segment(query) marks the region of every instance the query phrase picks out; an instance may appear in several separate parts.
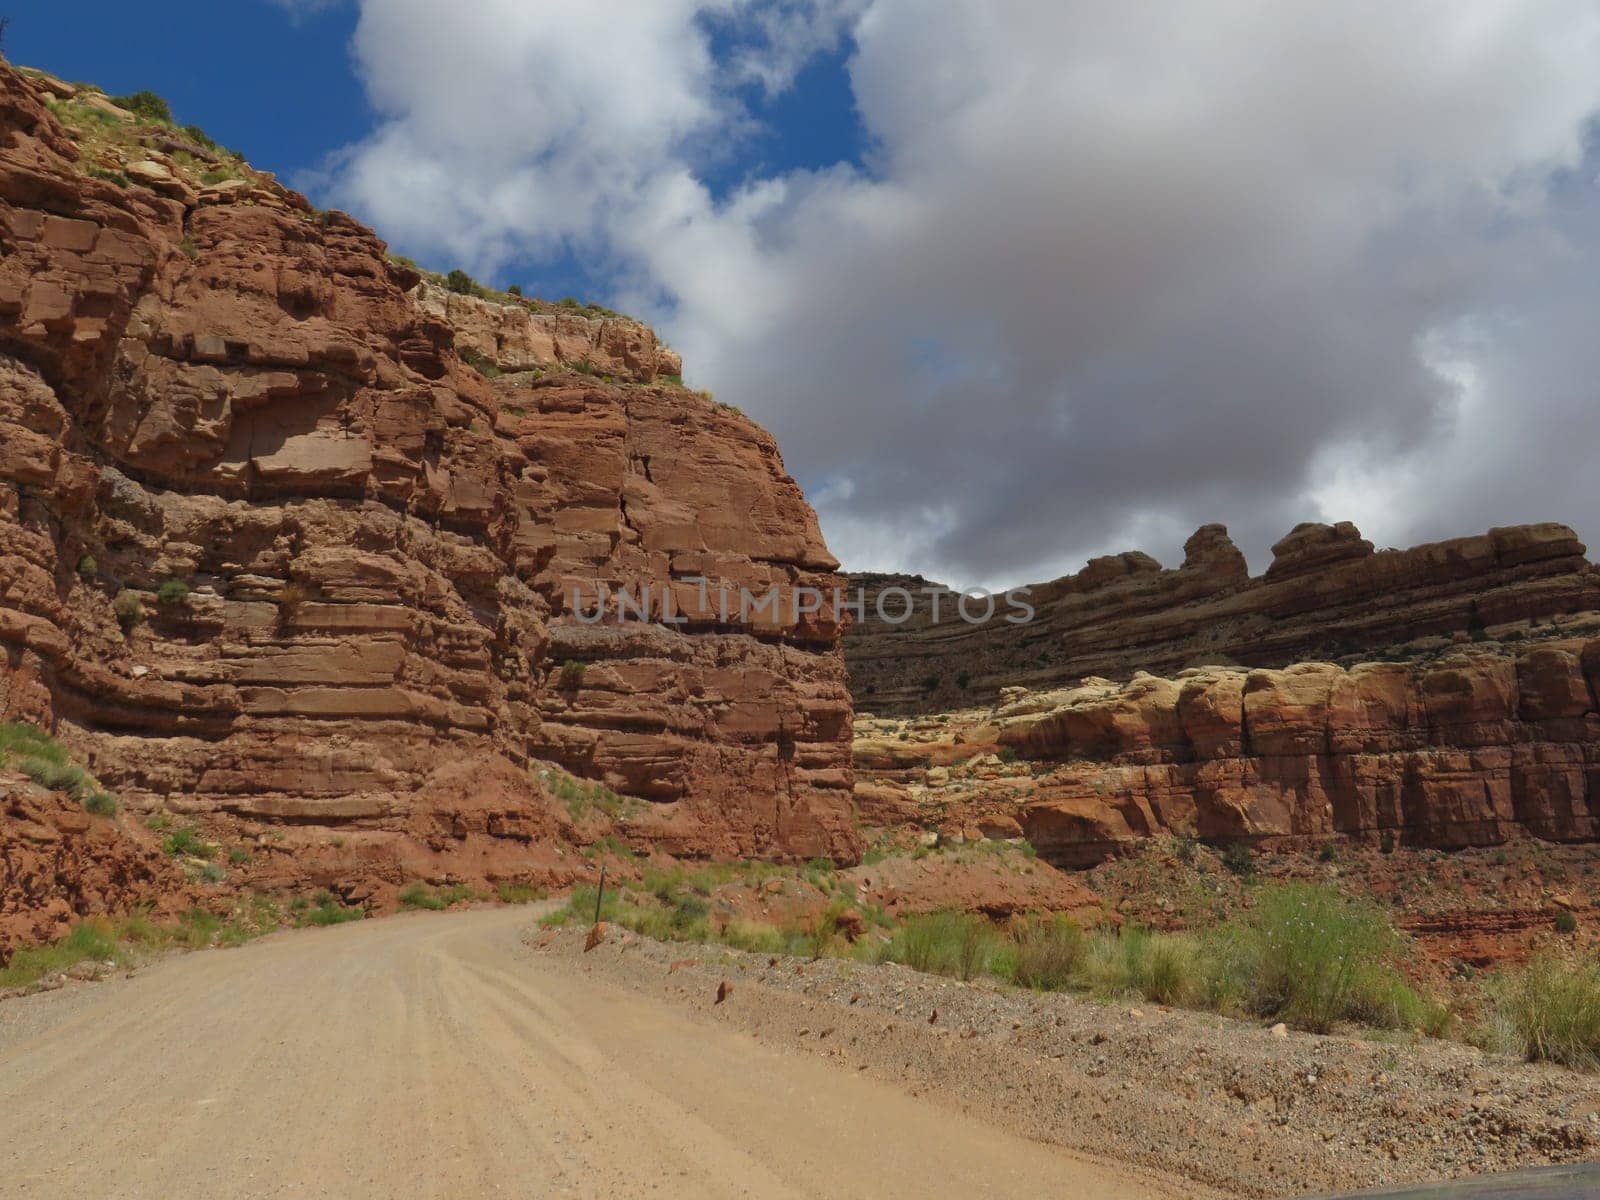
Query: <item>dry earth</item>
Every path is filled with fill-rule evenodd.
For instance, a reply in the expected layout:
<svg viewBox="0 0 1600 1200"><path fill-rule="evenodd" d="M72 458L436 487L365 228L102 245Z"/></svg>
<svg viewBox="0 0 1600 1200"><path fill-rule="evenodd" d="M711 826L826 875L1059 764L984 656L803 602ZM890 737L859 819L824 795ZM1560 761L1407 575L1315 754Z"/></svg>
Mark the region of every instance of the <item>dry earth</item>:
<svg viewBox="0 0 1600 1200"><path fill-rule="evenodd" d="M608 948L603 971L577 952L536 954L522 943L532 918L528 909L494 909L408 917L277 935L238 950L205 952L165 960L125 978L0 1004L0 1197L450 1197L473 1196L891 1197L1054 1196L1091 1200L1169 1200L1217 1193L1150 1172L1047 1146L862 1071L753 1036L729 1015L746 1007L746 997L715 1007L704 993L685 1005L639 992L666 972L640 955L637 980Z"/></svg>
<svg viewBox="0 0 1600 1200"><path fill-rule="evenodd" d="M1204 1185L1231 1194L1278 1198L1451 1178L1550 1164L1593 1161L1600 1146L1600 1077L1518 1062L1455 1043L1414 1039L1274 1033L1256 1024L1146 1004L1103 1004L1068 993L1041 994L835 959L809 962L686 944L666 944L617 932L586 956L579 931L533 935L546 960L574 962L591 976L749 1031L771 1048L800 1050L963 1111L971 1119L1074 1152L1087 1152L1191 1178L1186 1195L1205 1195ZM723 982L733 989L722 1005L713 1002Z"/></svg>

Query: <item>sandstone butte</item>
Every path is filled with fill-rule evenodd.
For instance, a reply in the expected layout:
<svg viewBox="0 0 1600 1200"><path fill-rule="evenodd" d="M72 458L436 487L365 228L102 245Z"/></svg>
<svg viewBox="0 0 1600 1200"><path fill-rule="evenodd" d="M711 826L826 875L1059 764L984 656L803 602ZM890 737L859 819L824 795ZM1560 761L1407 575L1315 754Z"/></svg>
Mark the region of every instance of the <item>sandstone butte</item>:
<svg viewBox="0 0 1600 1200"><path fill-rule="evenodd" d="M0 776L0 922L24 923L30 939L63 930L67 912L101 911L172 891L172 874L140 817L163 816L253 856L239 882L258 888L326 887L357 903L409 880L561 883L590 868L575 849L604 834L686 855L855 860L861 851L851 805L851 708L834 624L700 612L688 576L755 589L833 586L836 565L772 438L740 415L680 386L681 363L644 325L591 310L453 294L433 285L365 228L168 126L145 124L73 85L0 66L0 716L49 728L124 806L114 824L29 792L20 776ZM674 588L686 625L576 621L572 588ZM571 776L596 789L596 806L562 803Z"/></svg>
<svg viewBox="0 0 1600 1200"><path fill-rule="evenodd" d="M1600 837L1600 575L1570 528L1546 524L1379 553L1350 524L1297 527L1256 579L1220 525L1198 530L1177 570L1130 552L1032 590L1038 619L1025 626L913 620L893 629L872 613L877 590L926 581L866 575L867 617L846 631L822 617L714 612L692 580L761 592L840 583L812 513L766 432L680 384L682 364L646 326L602 311L442 288L344 214L319 212L264 173L68 83L0 68L0 719L48 727L124 806L113 820L0 772L0 951L61 934L74 915L201 902L217 892L161 852L152 817L246 852L227 887L330 891L346 902L385 905L403 883L570 883L594 869L578 850L604 837L681 856L859 860L864 837L913 829L955 840L1028 838L1052 864L1087 865L1161 832L1294 846L1338 837L1439 847ZM673 593L683 624L576 618L600 586Z"/></svg>

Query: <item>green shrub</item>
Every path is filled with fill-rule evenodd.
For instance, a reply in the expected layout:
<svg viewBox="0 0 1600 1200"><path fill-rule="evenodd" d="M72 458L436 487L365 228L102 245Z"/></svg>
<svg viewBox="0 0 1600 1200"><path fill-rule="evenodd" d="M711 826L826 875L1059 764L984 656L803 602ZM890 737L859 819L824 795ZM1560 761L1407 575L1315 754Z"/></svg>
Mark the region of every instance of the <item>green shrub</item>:
<svg viewBox="0 0 1600 1200"><path fill-rule="evenodd" d="M233 847L228 854L228 860L231 865L237 866L246 865L252 862L252 856L249 851L241 847Z"/></svg>
<svg viewBox="0 0 1600 1200"><path fill-rule="evenodd" d="M319 892L316 897L314 906L302 910L297 920L297 924L323 927L361 920L366 916L362 909L342 906L329 892Z"/></svg>
<svg viewBox="0 0 1600 1200"><path fill-rule="evenodd" d="M1023 919L1013 924L1009 946L996 963L1002 976L1023 987L1048 991L1064 989L1075 979L1083 967L1087 940L1080 927L1069 918L1044 916Z"/></svg>
<svg viewBox="0 0 1600 1200"><path fill-rule="evenodd" d="M138 117L148 121L170 124L173 118L168 103L157 93L146 89L129 95L110 98L113 103Z"/></svg>
<svg viewBox="0 0 1600 1200"><path fill-rule="evenodd" d="M1020 758L1019 752L1015 747L1009 746L1001 747L997 753L997 757L1002 763L1009 764L1016 763Z"/></svg>
<svg viewBox="0 0 1600 1200"><path fill-rule="evenodd" d="M1246 920L1223 929L1217 944L1225 990L1238 995L1248 1010L1316 1032L1327 1032L1341 1019L1384 1027L1409 1026L1421 1018L1424 1005L1395 968L1405 945L1383 912L1326 886L1291 883L1258 892L1255 909Z"/></svg>
<svg viewBox="0 0 1600 1200"><path fill-rule="evenodd" d="M1563 934L1571 934L1576 932L1578 924L1575 914L1569 911L1564 910L1557 913L1554 919L1553 926L1556 932Z"/></svg>
<svg viewBox="0 0 1600 1200"><path fill-rule="evenodd" d="M201 869L200 878L204 882L210 884L218 884L226 880L226 871L220 866L214 863L208 863Z"/></svg>
<svg viewBox="0 0 1600 1200"><path fill-rule="evenodd" d="M446 286L450 291L458 294L471 295L478 294L479 286L473 278L463 270L457 268L450 271L446 277Z"/></svg>
<svg viewBox="0 0 1600 1200"><path fill-rule="evenodd" d="M117 802L112 796L102 791L94 790L83 801L83 805L86 811L96 816L109 817L114 816L118 810Z"/></svg>
<svg viewBox="0 0 1600 1200"><path fill-rule="evenodd" d="M114 929L107 921L98 918L79 922L64 939L50 946L21 950L14 954L8 966L0 970L0 987L21 987L30 985L47 976L63 971L82 961L121 962L126 958L117 942Z"/></svg>
<svg viewBox="0 0 1600 1200"><path fill-rule="evenodd" d="M523 291L520 285L516 284L510 284L507 289L507 294L514 297L521 298L523 295Z"/></svg>
<svg viewBox="0 0 1600 1200"><path fill-rule="evenodd" d="M1210 992L1207 983L1208 970L1197 942L1189 938L1134 929L1126 931L1119 940L1121 990L1128 990L1152 1002L1167 1005L1191 1005L1197 1003Z"/></svg>
<svg viewBox="0 0 1600 1200"><path fill-rule="evenodd" d="M1503 973L1490 983L1493 1006L1490 1033L1491 1040L1531 1061L1548 1061L1579 1069L1600 1069L1600 961L1592 956L1568 959L1548 951L1531 959L1524 967Z"/></svg>
<svg viewBox="0 0 1600 1200"><path fill-rule="evenodd" d="M997 939L990 923L982 917L955 911L941 911L908 918L896 929L881 952L883 960L901 963L919 971L950 975L963 979L971 979L987 970L995 952Z"/></svg>
<svg viewBox="0 0 1600 1200"><path fill-rule="evenodd" d="M586 664L576 660L569 659L563 663L559 673L559 679L561 686L568 688L577 688L582 684L586 674Z"/></svg>
<svg viewBox="0 0 1600 1200"><path fill-rule="evenodd" d="M117 594L113 602L113 613L124 631L129 631L143 622L145 615L142 602L138 594L130 590L123 590Z"/></svg>
<svg viewBox="0 0 1600 1200"><path fill-rule="evenodd" d="M196 829L185 827L172 832L163 841L163 851L171 857L210 858L214 849L202 839Z"/></svg>
<svg viewBox="0 0 1600 1200"><path fill-rule="evenodd" d="M80 802L86 802L95 792L89 776L79 767L70 763L60 763L41 758L25 757L17 764L21 771L36 783L50 791L61 792Z"/></svg>
<svg viewBox="0 0 1600 1200"><path fill-rule="evenodd" d="M157 598L160 604L167 607L174 607L183 605L188 599L190 594L190 588L187 582L178 578L169 578L160 585L157 592Z"/></svg>
<svg viewBox="0 0 1600 1200"><path fill-rule="evenodd" d="M99 568L97 560L92 555L84 555L77 564L76 571L79 576L85 579L92 579L98 574Z"/></svg>
<svg viewBox="0 0 1600 1200"><path fill-rule="evenodd" d="M415 883L401 890L398 896L398 901L403 909L416 910L441 911L447 907L446 902L423 884Z"/></svg>
<svg viewBox="0 0 1600 1200"><path fill-rule="evenodd" d="M25 723L16 722L0 724L0 764L13 758L42 760L46 762L65 765L69 760L66 750L44 731Z"/></svg>
<svg viewBox="0 0 1600 1200"><path fill-rule="evenodd" d="M1252 876L1255 870L1253 850L1246 842L1231 842L1225 847L1221 857L1224 867L1233 874L1242 878Z"/></svg>

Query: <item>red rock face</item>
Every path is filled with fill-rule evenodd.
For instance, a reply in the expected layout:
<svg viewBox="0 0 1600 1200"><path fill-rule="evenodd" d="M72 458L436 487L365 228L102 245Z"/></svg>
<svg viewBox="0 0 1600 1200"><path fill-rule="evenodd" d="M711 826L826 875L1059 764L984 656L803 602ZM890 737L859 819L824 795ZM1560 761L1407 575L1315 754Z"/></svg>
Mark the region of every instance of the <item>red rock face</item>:
<svg viewBox="0 0 1600 1200"><path fill-rule="evenodd" d="M0 966L17 948L53 941L66 934L78 917L120 914L139 903L175 910L194 897L181 872L149 839L119 828L109 821L91 818L64 796L41 792L19 777L0 777Z"/></svg>
<svg viewBox="0 0 1600 1200"><path fill-rule="evenodd" d="M1274 560L1262 577L1250 578L1244 559L1220 525L1205 526L1188 540L1184 565L1171 571L1139 552L1097 559L1076 575L1034 586L1028 599L1038 612L1029 624L1008 624L1003 603L996 618L978 627L953 619L950 599L941 601L943 620L934 624L925 580L878 576L850 576L869 595L865 619L851 626L843 643L857 706L883 715L937 711L994 698L1004 686L1048 687L1093 675L1124 679L1137 669L1168 673L1192 666L1216 664L1281 667L1315 658L1353 663L1381 651L1397 657L1436 650L1454 638L1526 634L1528 624L1600 611L1600 573L1571 529L1558 523L1513 527L1410 549L1376 552L1351 524L1299 526L1274 547ZM896 625L879 617L874 599L885 587L903 587L918 597L918 611L909 621ZM904 604L884 601L887 613L898 617Z"/></svg>
<svg viewBox="0 0 1600 1200"><path fill-rule="evenodd" d="M179 159L148 150L173 183L69 138L34 82L0 71L0 718L50 723L129 809L193 814L215 835L259 844L264 878L338 884L347 898L406 877L518 878L555 870L546 851L571 834L572 818L552 797L542 759L648 802L621 822L623 836L659 840L682 852L852 859L860 850L850 811L850 710L835 627L806 618L580 623L570 610L570 586L674 585L691 576L794 587L829 582L834 568L810 511L765 432L680 387L647 382L679 365L642 325L533 317L516 306L433 302L371 232L252 173L207 186ZM545 367L492 382L457 354L457 319L484 369Z"/></svg>
<svg viewBox="0 0 1600 1200"><path fill-rule="evenodd" d="M1464 649L1429 662L1363 664L1347 669L1327 663L1301 663L1282 670L1197 668L1167 679L1140 673L1125 685L1095 678L1058 692L1011 692L996 709L968 711L901 741L899 723L863 719L857 746L865 814L901 821L934 810L953 836L1026 836L1042 856L1060 865L1088 865L1157 834L1182 834L1209 840L1316 845L1336 836L1440 848L1489 845L1528 835L1556 842L1600 839L1600 641L1555 640L1515 656L1493 648Z"/></svg>

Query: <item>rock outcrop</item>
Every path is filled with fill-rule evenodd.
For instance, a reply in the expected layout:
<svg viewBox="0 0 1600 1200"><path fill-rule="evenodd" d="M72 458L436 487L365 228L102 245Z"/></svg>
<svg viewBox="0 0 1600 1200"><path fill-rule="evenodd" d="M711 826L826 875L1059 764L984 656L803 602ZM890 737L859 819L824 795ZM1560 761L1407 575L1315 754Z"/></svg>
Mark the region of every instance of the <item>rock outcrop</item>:
<svg viewBox="0 0 1600 1200"><path fill-rule="evenodd" d="M1313 661L1281 669L1194 668L1168 678L1140 672L1124 684L1096 678L1060 692L1009 690L999 706L911 722L860 718L856 751L862 817L871 824L921 823L955 837L1027 837L1044 858L1059 865L1088 865L1159 833L1212 841L1318 845L1334 836L1449 849L1531 836L1555 842L1600 839L1600 641L1555 640L1518 653L1475 646L1416 663L1366 663L1349 668Z"/></svg>
<svg viewBox="0 0 1600 1200"><path fill-rule="evenodd" d="M556 797L566 772L641 802L610 810L620 836L686 853L853 860L860 852L850 806L850 704L834 625L777 611L753 620L692 610L693 579L781 588L832 583L836 565L768 434L670 380L680 365L643 325L444 294L348 216L320 212L266 176L157 127L101 113L105 98L0 67L0 718L50 725L135 814L167 810L257 849L255 872L276 883L316 881L357 899L377 881L549 876L582 814ZM674 592L683 619L580 621L572 599L603 587Z"/></svg>
<svg viewBox="0 0 1600 1200"><path fill-rule="evenodd" d="M173 909L193 898L194 892L179 869L142 830L122 828L112 821L93 818L65 796L34 787L21 777L0 773L0 965L7 963L16 948L50 942L66 934L75 920L85 916L118 915L138 904Z"/></svg>
<svg viewBox="0 0 1600 1200"><path fill-rule="evenodd" d="M1037 612L1028 623L1011 623L1004 603L991 620L974 626L957 618L950 592L919 578L857 575L848 579L866 592L865 618L850 627L844 642L853 695L862 710L885 714L928 712L991 700L1006 686L1051 687L1091 675L1127 679L1135 669L1167 673L1198 665L1284 666L1317 658L1353 664L1366 656L1400 657L1437 649L1456 638L1523 637L1530 626L1600 612L1600 574L1571 528L1557 524L1512 527L1404 550L1376 551L1350 523L1300 525L1274 547L1274 560L1262 577L1250 578L1244 559L1220 525L1204 526L1188 540L1183 566L1169 570L1139 552L1093 560L1078 574L1032 587L1027 599ZM888 587L905 588L919 601L911 619L897 625L879 615L877 597ZM933 598L925 589L941 592L941 620L932 620ZM905 611L901 598L883 606L891 618Z"/></svg>

